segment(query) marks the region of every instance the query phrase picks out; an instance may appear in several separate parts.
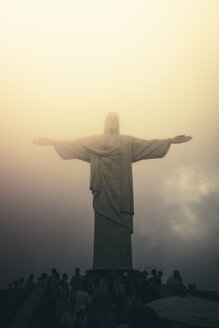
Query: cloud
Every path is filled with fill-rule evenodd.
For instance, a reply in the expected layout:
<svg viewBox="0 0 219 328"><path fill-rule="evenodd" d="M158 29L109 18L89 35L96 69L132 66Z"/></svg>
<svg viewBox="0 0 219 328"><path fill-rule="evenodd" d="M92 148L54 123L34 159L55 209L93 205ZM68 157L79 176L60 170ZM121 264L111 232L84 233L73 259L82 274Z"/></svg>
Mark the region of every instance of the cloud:
<svg viewBox="0 0 219 328"><path fill-rule="evenodd" d="M209 175L207 170L189 167L181 167L163 180L162 190L157 195L156 200L149 199L147 203L147 208L144 213L139 214L145 217L144 223L137 224L136 229L136 234L134 238L134 250L136 258L136 264L144 263L149 266L157 266L165 271L166 277L171 274L171 270L180 269L185 276L185 281L195 283L201 288L209 288L215 290L219 290L219 283L217 277L219 270L218 262L219 258L219 242L218 238L219 228L219 180L215 170L214 174ZM213 279L208 279L210 274Z"/></svg>

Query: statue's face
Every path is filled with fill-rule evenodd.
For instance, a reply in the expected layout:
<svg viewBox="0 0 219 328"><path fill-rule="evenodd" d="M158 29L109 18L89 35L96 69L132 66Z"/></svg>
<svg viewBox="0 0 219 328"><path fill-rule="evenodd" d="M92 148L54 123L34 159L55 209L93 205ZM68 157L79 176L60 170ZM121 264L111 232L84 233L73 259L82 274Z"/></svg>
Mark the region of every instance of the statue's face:
<svg viewBox="0 0 219 328"><path fill-rule="evenodd" d="M106 116L105 127L105 134L119 134L119 117L117 113L110 113Z"/></svg>

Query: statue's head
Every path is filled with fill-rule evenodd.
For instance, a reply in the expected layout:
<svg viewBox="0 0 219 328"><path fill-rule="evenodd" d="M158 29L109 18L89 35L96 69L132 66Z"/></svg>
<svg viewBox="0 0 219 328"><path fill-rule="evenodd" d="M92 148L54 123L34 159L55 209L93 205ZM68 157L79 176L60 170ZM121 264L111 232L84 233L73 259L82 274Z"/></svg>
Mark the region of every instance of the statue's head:
<svg viewBox="0 0 219 328"><path fill-rule="evenodd" d="M119 134L119 116L118 114L114 112L111 112L107 114L105 121L105 125L104 134L111 135Z"/></svg>

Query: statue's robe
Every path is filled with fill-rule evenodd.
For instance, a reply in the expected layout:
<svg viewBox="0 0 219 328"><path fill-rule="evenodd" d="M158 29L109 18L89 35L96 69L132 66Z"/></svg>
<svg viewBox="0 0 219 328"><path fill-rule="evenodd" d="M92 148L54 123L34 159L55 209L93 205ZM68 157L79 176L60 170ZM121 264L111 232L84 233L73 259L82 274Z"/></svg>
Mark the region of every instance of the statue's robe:
<svg viewBox="0 0 219 328"><path fill-rule="evenodd" d="M156 140L146 140L124 135L98 135L66 141L55 141L53 144L58 154L64 159L79 159L91 163L90 188L93 194L93 205L95 213L94 246L93 269L132 269L131 235L133 232L133 217L134 213L133 194L132 167L132 162L136 162L144 159L159 158L164 157L168 151L170 146L170 139Z"/></svg>

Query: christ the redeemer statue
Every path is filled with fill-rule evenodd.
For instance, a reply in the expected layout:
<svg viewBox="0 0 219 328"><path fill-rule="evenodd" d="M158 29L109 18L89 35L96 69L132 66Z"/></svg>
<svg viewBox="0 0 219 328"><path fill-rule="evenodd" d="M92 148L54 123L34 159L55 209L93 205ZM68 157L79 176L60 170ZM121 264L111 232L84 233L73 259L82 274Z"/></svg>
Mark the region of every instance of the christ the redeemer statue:
<svg viewBox="0 0 219 328"><path fill-rule="evenodd" d="M122 269L127 270L132 269L131 235L133 232L133 217L134 213L133 196L132 163L145 159L160 158L164 157L168 151L171 143L177 144L189 141L192 137L182 135L177 137L160 140L145 140L126 135L120 135L119 130L119 116L115 113L109 113L106 118L104 134L86 137L73 140L61 141L57 141L46 139L38 139L33 142L39 145L52 145L60 156L64 159L79 159L90 163L90 189L93 195L93 206L95 214L93 268L94 269Z"/></svg>

